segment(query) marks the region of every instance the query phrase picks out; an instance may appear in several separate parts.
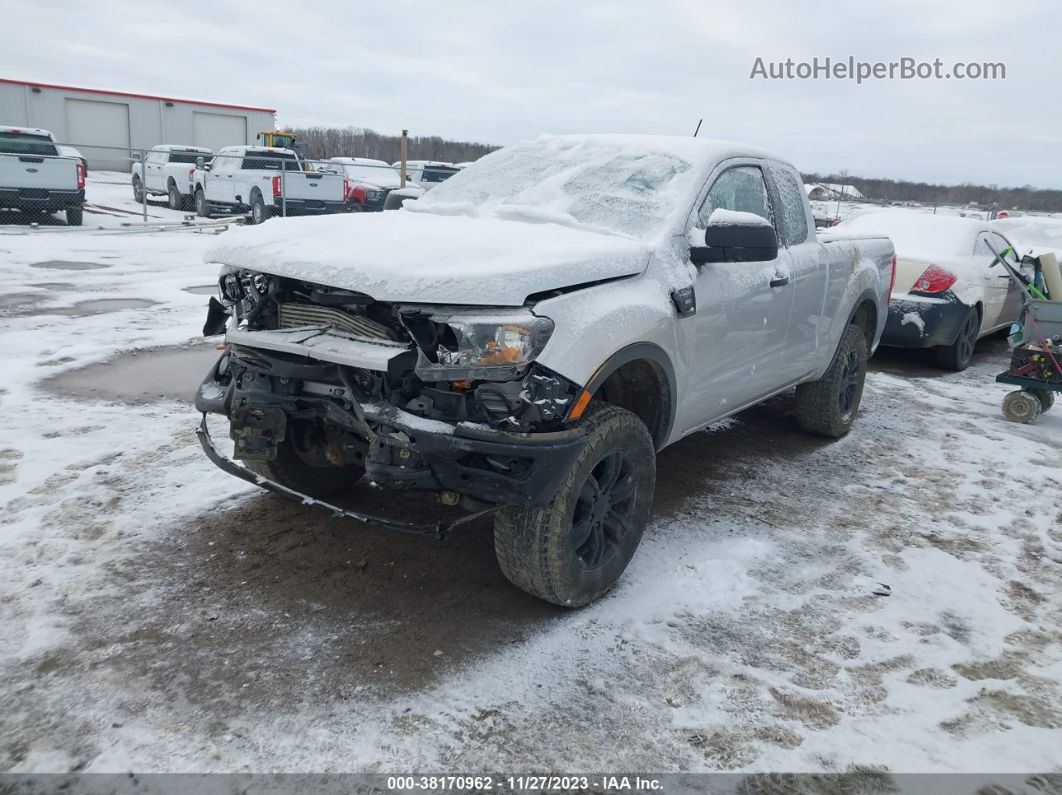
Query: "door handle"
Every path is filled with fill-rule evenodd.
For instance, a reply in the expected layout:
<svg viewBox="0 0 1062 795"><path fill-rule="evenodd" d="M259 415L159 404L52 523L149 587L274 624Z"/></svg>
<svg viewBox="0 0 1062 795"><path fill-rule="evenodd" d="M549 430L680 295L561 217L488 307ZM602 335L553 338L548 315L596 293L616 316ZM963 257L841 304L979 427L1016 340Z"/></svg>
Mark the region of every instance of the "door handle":
<svg viewBox="0 0 1062 795"><path fill-rule="evenodd" d="M788 284L790 280L788 276L776 278L770 281L770 287L775 288L784 286Z"/></svg>

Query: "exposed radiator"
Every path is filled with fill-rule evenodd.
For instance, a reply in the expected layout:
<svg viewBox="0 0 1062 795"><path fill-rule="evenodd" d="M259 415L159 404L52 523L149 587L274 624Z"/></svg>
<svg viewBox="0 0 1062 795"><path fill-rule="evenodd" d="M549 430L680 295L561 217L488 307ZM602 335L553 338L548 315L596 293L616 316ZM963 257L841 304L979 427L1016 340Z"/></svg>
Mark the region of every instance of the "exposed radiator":
<svg viewBox="0 0 1062 795"><path fill-rule="evenodd" d="M315 326L328 326L360 337L372 339L391 340L392 337L384 326L366 317L351 314L341 310L308 304L289 304L279 305L279 325L281 329Z"/></svg>

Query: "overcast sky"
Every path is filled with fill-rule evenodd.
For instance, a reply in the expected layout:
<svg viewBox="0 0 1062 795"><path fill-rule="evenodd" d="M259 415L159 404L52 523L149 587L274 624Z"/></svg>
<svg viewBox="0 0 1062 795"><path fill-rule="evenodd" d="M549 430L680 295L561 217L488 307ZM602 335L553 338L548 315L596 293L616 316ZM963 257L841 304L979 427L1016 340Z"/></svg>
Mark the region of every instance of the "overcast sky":
<svg viewBox="0 0 1062 795"><path fill-rule="evenodd" d="M5 30L0 38L0 77L276 107L281 124L353 126L506 144L547 132L629 132L690 134L703 116L701 136L736 140L768 148L792 160L803 170L927 180L1062 188L1062 57L1058 43L1062 10L1047 0L966 0L962 2L765 3L754 0L642 0L638 2L465 2L330 2L95 0L88 2L1 0ZM1006 63L1006 79L854 82L831 80L750 81L753 62L851 57L869 62L900 59Z"/></svg>

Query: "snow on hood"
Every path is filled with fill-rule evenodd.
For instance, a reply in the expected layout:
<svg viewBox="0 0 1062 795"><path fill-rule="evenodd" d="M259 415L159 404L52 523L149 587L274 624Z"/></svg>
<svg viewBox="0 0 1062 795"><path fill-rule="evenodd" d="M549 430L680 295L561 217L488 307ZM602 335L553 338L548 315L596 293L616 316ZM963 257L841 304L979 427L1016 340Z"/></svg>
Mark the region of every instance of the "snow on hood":
<svg viewBox="0 0 1062 795"><path fill-rule="evenodd" d="M348 214L275 220L264 225L229 230L204 256L204 261L363 292L378 300L421 303L520 306L530 294L604 279L639 274L647 265L651 248L641 241L568 228L557 224L408 212L404 209L390 212Z"/></svg>

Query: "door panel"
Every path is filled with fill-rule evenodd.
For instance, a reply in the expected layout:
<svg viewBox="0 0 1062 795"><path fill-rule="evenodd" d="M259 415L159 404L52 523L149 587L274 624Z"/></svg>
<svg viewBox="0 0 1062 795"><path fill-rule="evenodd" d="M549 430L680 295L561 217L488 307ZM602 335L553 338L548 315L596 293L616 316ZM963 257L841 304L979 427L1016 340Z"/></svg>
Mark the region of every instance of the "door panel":
<svg viewBox="0 0 1062 795"><path fill-rule="evenodd" d="M789 283L789 254L780 248L778 260L765 262L713 263L700 266L695 284L697 303L692 349L689 353L691 410L686 420L687 432L776 390L786 380L780 372L793 296ZM756 165L741 164L727 169L718 176L698 213L697 228L704 229L713 210L718 208L754 213L774 222L774 211L761 169Z"/></svg>
<svg viewBox="0 0 1062 795"><path fill-rule="evenodd" d="M973 263L981 274L984 288L984 314L981 326L983 332L1006 322L1001 319L1010 281L1003 267L999 264L989 267L993 261L994 256L988 243L1001 253L1007 244L1002 242L1000 237L984 231L977 237L973 254Z"/></svg>

